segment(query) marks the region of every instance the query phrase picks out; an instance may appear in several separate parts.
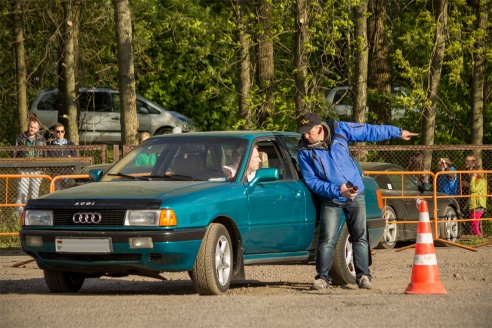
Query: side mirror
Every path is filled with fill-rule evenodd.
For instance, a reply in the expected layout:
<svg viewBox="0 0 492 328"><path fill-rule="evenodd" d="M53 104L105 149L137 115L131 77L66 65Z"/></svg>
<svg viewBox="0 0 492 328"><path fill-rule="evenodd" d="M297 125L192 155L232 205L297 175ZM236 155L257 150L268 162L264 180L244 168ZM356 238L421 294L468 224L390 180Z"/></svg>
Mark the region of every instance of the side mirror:
<svg viewBox="0 0 492 328"><path fill-rule="evenodd" d="M263 168L257 170L254 178L248 184L250 188L254 187L259 183L263 182L274 181L279 179L279 175L278 168Z"/></svg>
<svg viewBox="0 0 492 328"><path fill-rule="evenodd" d="M98 169L94 170L90 170L89 173L89 180L93 182L97 182L100 181L103 175L103 171L101 169Z"/></svg>

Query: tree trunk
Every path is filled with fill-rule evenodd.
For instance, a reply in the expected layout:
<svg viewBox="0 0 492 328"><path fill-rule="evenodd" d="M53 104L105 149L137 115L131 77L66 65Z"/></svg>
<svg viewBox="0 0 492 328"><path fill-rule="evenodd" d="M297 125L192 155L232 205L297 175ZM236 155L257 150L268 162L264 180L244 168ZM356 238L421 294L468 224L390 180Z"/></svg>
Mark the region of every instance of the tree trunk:
<svg viewBox="0 0 492 328"><path fill-rule="evenodd" d="M257 37L257 68L256 73L261 101L261 105L258 109L257 118L258 120L257 127L262 128L268 117L273 116L274 106L274 60L272 30L272 4L270 0L259 0L257 15L261 30Z"/></svg>
<svg viewBox="0 0 492 328"><path fill-rule="evenodd" d="M365 120L367 93L368 61L367 25L367 20L366 16L368 0L363 0L360 5L353 8L354 21L355 25L355 34L354 36L356 41L355 60L354 91L353 117L355 122L364 124Z"/></svg>
<svg viewBox="0 0 492 328"><path fill-rule="evenodd" d="M254 129L252 118L251 107L251 99L250 95L251 89L251 63L249 51L250 45L250 38L247 29L246 8L247 4L247 0L238 0L236 8L237 25L239 44L239 49L237 53L237 58L238 80L237 84L238 92L238 103L239 107L238 116L242 123L241 126L242 129Z"/></svg>
<svg viewBox="0 0 492 328"><path fill-rule="evenodd" d="M431 60L429 74L427 96L430 101L430 105L424 107L423 114L424 119L423 124L421 144L426 145L434 145L435 122L436 118L436 110L438 99L438 89L440 81L445 47L445 39L447 31L447 22L448 0L435 0L436 15L435 16L436 27L435 36L435 44ZM432 157L432 152L424 152L424 167L428 169L431 167Z"/></svg>
<svg viewBox="0 0 492 328"><path fill-rule="evenodd" d="M472 145L483 145L483 139L484 130L483 123L484 96L485 67L485 59L486 45L485 38L487 35L487 25L489 12L490 0L480 1L479 0L475 8L477 20L476 23L476 31L481 33L476 33L476 35L480 37L475 41L475 47L471 91L472 128ZM478 164L482 165L482 159L481 152L474 154L477 156Z"/></svg>
<svg viewBox="0 0 492 328"><path fill-rule="evenodd" d="M369 122L377 124L390 124L392 120L391 113L390 99L391 95L391 79L389 63L389 46L386 34L385 22L386 18L386 0L369 0L368 5L368 10L371 14L369 15L367 28L369 44L368 85L369 93L374 93L374 97L369 96L368 102L371 113L375 114L369 116Z"/></svg>
<svg viewBox="0 0 492 328"><path fill-rule="evenodd" d="M129 0L114 0L114 6L116 27L117 47L119 88L121 110L120 108L121 119L122 145L136 145L138 142L138 124L136 106L136 94L135 89L134 66L132 39L131 12L129 6Z"/></svg>
<svg viewBox="0 0 492 328"><path fill-rule="evenodd" d="M306 101L308 94L308 53L304 46L310 42L308 30L309 26L307 4L307 0L296 0L296 7L295 30L296 31L295 38L294 65L296 70L295 79L295 101L296 115L298 119L306 112L310 111L308 103Z"/></svg>
<svg viewBox="0 0 492 328"><path fill-rule="evenodd" d="M361 5L353 7L353 12L355 28L355 33L354 37L356 41L355 60L354 92L353 115L354 121L358 123L362 123L366 122L365 115L366 111L367 91L368 63L368 53L367 30L367 20L366 16L368 3L368 0L362 0ZM353 154L359 161L364 161L366 155L364 151L363 153ZM357 145L361 146L365 143L357 143Z"/></svg>
<svg viewBox="0 0 492 328"><path fill-rule="evenodd" d="M79 144L79 139L77 119L78 107L78 103L77 99L78 95L78 91L76 79L77 63L77 59L76 45L78 42L74 39L78 38L78 25L80 21L80 4L76 1L72 0L68 0L63 2L64 10L64 20L65 26L63 56L64 60L63 71L63 77L65 90L64 99L64 107L66 115L65 119L63 123L66 127L67 133L66 137L76 144Z"/></svg>
<svg viewBox="0 0 492 328"><path fill-rule="evenodd" d="M430 101L430 105L424 108L424 121L422 133L422 145L434 145L434 140L436 109L438 98L438 89L441 76L442 66L444 56L445 44L445 37L447 26L447 14L448 0L436 0L436 19L435 44L431 60L428 81L427 96Z"/></svg>
<svg viewBox="0 0 492 328"><path fill-rule="evenodd" d="M24 38L23 9L20 0L12 0L11 4L12 8L13 34L15 38L14 42L16 71L16 93L19 122L18 131L21 133L27 130L28 122L27 93L27 85L26 87L27 77L26 60L24 44Z"/></svg>

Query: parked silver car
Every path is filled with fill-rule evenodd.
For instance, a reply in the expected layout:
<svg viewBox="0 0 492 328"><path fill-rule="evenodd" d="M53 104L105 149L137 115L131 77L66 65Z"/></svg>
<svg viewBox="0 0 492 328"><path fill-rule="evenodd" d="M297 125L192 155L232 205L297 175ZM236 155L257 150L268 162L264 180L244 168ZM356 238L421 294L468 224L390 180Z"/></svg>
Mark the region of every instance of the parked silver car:
<svg viewBox="0 0 492 328"><path fill-rule="evenodd" d="M351 120L353 112L353 91L351 86L339 86L331 89L327 96L326 101L332 105L339 118L343 120ZM392 98L391 100L392 104L392 108L391 113L393 121L403 118L407 109L397 105L395 100L399 97L410 97L409 92L404 88L396 86L393 86L391 92ZM369 108L366 109L369 111Z"/></svg>
<svg viewBox="0 0 492 328"><path fill-rule="evenodd" d="M80 143L121 143L120 100L119 92L108 88L79 88L79 123L78 121ZM167 110L137 94L136 106L139 125L139 132L147 131L152 135L170 133L176 127L180 127L184 133L195 129L193 122L187 117L177 112ZM58 89L45 89L40 92L30 107L30 112L36 116L46 129L51 129L60 119L57 106L58 102Z"/></svg>

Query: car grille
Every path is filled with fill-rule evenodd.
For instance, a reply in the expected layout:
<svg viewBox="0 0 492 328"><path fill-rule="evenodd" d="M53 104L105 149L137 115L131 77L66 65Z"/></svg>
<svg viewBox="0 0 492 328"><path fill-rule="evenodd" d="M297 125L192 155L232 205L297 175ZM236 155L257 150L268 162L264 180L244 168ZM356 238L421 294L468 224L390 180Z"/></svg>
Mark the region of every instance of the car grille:
<svg viewBox="0 0 492 328"><path fill-rule="evenodd" d="M89 211L85 210L84 211L69 209L71 210L53 210L54 224L56 226L123 226L126 212L126 210L93 210ZM82 224L73 222L73 216L77 213L82 213L80 212L92 213L96 212L101 214L102 219L100 223L96 224L92 223L88 224L89 223Z"/></svg>
<svg viewBox="0 0 492 328"><path fill-rule="evenodd" d="M67 261L90 262L117 261L135 261L137 262L141 260L141 254L72 254L50 253L40 253L39 256L44 259L49 260L63 260Z"/></svg>

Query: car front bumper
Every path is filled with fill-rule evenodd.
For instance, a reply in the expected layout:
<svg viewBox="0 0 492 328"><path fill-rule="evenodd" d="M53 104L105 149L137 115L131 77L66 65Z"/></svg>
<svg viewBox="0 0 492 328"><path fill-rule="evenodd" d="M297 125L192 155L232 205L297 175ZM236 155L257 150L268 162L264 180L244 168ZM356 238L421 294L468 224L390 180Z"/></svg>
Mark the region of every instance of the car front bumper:
<svg viewBox="0 0 492 328"><path fill-rule="evenodd" d="M127 275L132 274L153 276L158 272L166 272L188 271L192 269L205 232L207 228L197 228L184 230L166 231L80 231L23 229L20 233L21 244L24 251L35 259L39 267L44 270L51 270L77 272L95 276L106 275ZM110 252L90 252L78 251L62 252L56 250L56 240L68 240L109 240ZM130 238L143 238L151 241L151 246L146 248L139 248L131 247ZM25 240L33 236L42 239L42 243L37 246L29 246Z"/></svg>

